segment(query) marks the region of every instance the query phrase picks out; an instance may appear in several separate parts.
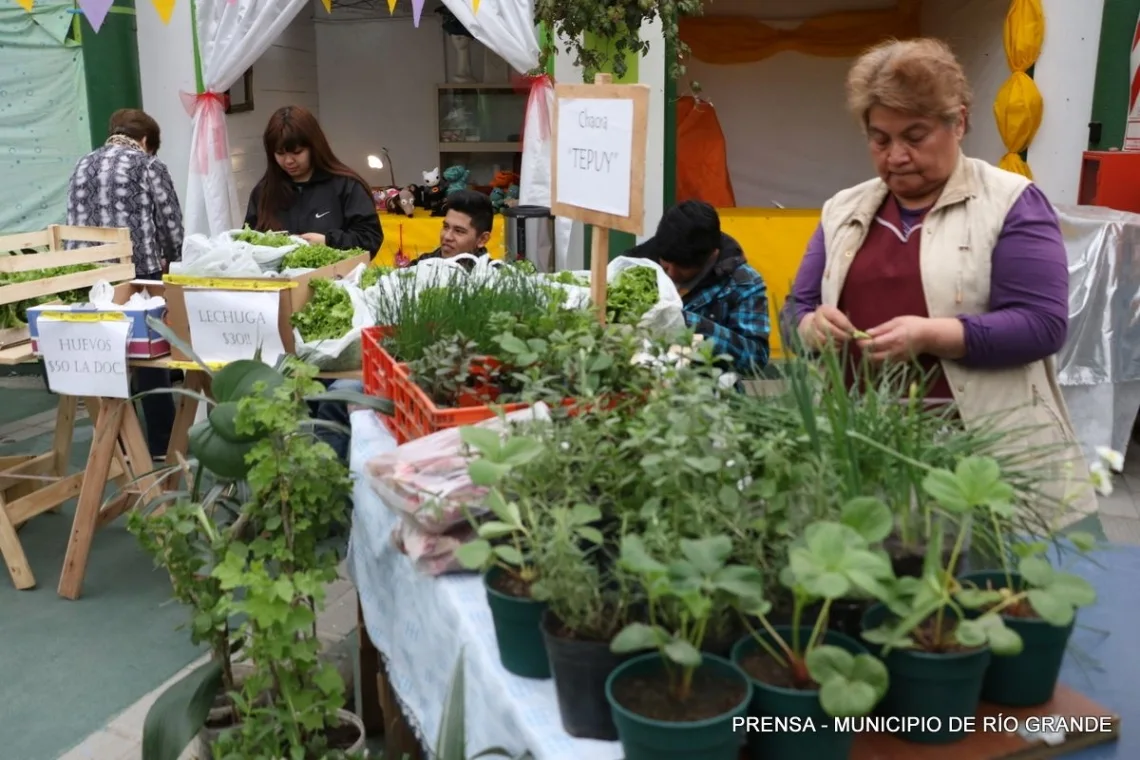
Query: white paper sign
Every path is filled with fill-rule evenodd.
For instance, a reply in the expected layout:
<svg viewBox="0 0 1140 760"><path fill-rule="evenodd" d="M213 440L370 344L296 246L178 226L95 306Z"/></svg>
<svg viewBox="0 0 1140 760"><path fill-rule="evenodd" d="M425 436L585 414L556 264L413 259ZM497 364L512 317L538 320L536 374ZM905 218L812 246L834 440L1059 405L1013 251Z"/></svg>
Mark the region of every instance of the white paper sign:
<svg viewBox="0 0 1140 760"><path fill-rule="evenodd" d="M191 347L204 362L229 362L244 359L251 359L260 346L262 361L273 366L285 352L279 329L280 291L242 291L186 288L184 292L189 325Z"/></svg>
<svg viewBox="0 0 1140 760"><path fill-rule="evenodd" d="M51 391L65 395L125 399L131 397L127 355L130 322L125 320L105 321L65 321L51 318L46 312L38 318L38 345L44 362L48 384Z"/></svg>
<svg viewBox="0 0 1140 760"><path fill-rule="evenodd" d="M626 99L598 99L566 98L558 101L557 148L558 152L556 198L558 202L585 209L626 217L630 216L634 107L633 101Z"/></svg>

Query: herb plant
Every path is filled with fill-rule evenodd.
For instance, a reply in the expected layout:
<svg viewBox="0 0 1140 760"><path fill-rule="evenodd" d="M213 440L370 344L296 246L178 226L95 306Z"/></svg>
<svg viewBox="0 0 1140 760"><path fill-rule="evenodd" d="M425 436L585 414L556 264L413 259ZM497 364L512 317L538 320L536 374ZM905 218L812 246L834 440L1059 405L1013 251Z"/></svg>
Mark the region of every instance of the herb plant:
<svg viewBox="0 0 1140 760"><path fill-rule="evenodd" d="M441 339L427 348L422 357L409 363L409 370L414 381L431 399L435 404L445 407L459 406L461 394L470 387L469 383L473 379L472 360L478 356L478 346L460 333Z"/></svg>
<svg viewBox="0 0 1140 760"><path fill-rule="evenodd" d="M884 598L893 575L889 559L882 551L874 551L871 546L885 538L891 529L891 514L884 504L873 499L852 501L844 511L843 522L817 522L808 526L801 540L791 547L780 579L791 592L793 602L790 641L781 636L768 619L773 606L762 597L742 598L741 616L761 651L786 670L794 687L800 689L819 689L822 708L832 717L854 717L868 714L886 693L889 678L885 665L870 654L853 654L840 647L824 643L831 604L857 590ZM805 610L813 604L820 604L816 619L806 640L801 635ZM749 621L757 618L767 637L755 630Z"/></svg>
<svg viewBox="0 0 1140 760"><path fill-rule="evenodd" d="M361 289L366 289L375 285L384 276L396 270L391 267L385 267L372 265L365 268L362 274L360 285Z"/></svg>
<svg viewBox="0 0 1140 760"><path fill-rule="evenodd" d="M916 647L926 651L938 653L960 648L976 648L988 645L995 655L1017 655L1024 645L1018 634L1005 626L1001 616L990 610L972 619L966 611L987 604L981 595L960 595L961 586L954 576L954 569L964 549L964 543L976 518L986 518L988 513L1008 514L1012 512L1013 489L1001 477L1001 470L994 460L980 456L961 460L955 470L931 469L923 483L924 491L936 500L942 512L935 519L921 577L897 577L887 598L887 605L894 618L874 629L862 632L864 639L871 643L884 645L884 649ZM956 535L948 557L944 561L942 549L947 517L954 519Z"/></svg>
<svg viewBox="0 0 1140 760"><path fill-rule="evenodd" d="M701 647L716 609L734 604L741 598L755 598L762 587L760 572L752 568L728 563L733 541L724 535L700 539L681 539L678 547L681 558L666 564L649 555L644 541L637 535L625 535L622 540L619 563L638 577L647 596L648 622L633 622L621 630L611 643L611 650L619 655L656 648L661 655L668 675L670 695L679 702L686 702L690 696L694 674L702 663Z"/></svg>
<svg viewBox="0 0 1140 760"><path fill-rule="evenodd" d="M512 501L505 496L500 485L511 469L524 465L542 452L536 439L522 436L511 436L503 441L498 432L486 428L466 427L460 431L462 441L472 449L476 457L469 463L469 475L474 485L489 488L485 503L494 519L484 522L472 521L477 531L477 538L457 549L456 559L466 568L485 572L495 567L503 572L517 595L530 595L532 585L539 579L535 556L542 538L537 529L544 506L528 500ZM581 534L586 527L580 524L578 529Z"/></svg>
<svg viewBox="0 0 1140 760"><path fill-rule="evenodd" d="M312 295L304 307L290 316L291 323L300 333L306 343L322 340L334 340L343 337L353 329L354 307L348 292L331 280L315 279L310 282Z"/></svg>

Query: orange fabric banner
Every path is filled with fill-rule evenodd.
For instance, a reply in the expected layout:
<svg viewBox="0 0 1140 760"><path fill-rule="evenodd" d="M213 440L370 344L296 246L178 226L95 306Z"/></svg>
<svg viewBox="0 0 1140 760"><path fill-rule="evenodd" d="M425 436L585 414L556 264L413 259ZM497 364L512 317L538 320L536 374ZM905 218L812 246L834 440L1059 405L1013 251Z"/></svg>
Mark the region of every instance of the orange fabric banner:
<svg viewBox="0 0 1140 760"><path fill-rule="evenodd" d="M827 13L804 21L794 28L778 28L755 18L740 16L702 16L681 18L679 24L680 38L689 47L694 58L710 64L725 65L759 62L786 50L814 56L846 58L857 56L873 45L890 38L906 39L921 36L920 21L921 0L900 0L895 8Z"/></svg>
<svg viewBox="0 0 1140 760"><path fill-rule="evenodd" d="M716 112L711 103L691 96L678 97L676 124L677 134L676 201L701 200L717 208L734 208L736 203L728 165L726 141Z"/></svg>

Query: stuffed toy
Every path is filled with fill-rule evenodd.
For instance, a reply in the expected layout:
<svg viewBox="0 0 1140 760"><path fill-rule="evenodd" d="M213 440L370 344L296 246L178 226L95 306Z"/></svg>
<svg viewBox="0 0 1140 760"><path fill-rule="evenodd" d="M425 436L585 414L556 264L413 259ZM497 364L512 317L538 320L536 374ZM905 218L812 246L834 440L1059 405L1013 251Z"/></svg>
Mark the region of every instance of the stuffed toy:
<svg viewBox="0 0 1140 760"><path fill-rule="evenodd" d="M424 184L418 188L418 196L414 199L415 205L430 211L433 217L443 216L445 213L443 209L445 194L440 184L440 171L438 166L430 172L426 171L422 173Z"/></svg>
<svg viewBox="0 0 1140 760"><path fill-rule="evenodd" d="M446 195L450 195L456 192L467 189L470 172L461 165L454 165L444 171L443 178L447 182Z"/></svg>
<svg viewBox="0 0 1140 760"><path fill-rule="evenodd" d="M415 197L413 191L408 188L399 189L393 188L394 192L387 198L386 207L388 213L397 214L402 214L408 217L413 217L415 208Z"/></svg>
<svg viewBox="0 0 1140 760"><path fill-rule="evenodd" d="M507 207L513 208L519 205L520 188L517 184L513 184L507 189L506 198L503 204Z"/></svg>

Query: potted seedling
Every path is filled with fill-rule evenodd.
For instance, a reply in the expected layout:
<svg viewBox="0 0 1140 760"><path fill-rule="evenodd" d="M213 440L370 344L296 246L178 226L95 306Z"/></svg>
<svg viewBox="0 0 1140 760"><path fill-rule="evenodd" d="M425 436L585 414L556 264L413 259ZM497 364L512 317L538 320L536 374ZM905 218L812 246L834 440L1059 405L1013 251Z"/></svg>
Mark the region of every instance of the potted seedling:
<svg viewBox="0 0 1140 760"><path fill-rule="evenodd" d="M915 729L901 734L906 738L919 743L944 744L964 738L964 731L950 729L950 718L975 715L991 655L1015 655L1021 651L1021 638L1006 626L1001 615L990 612L972 618L957 597L960 587L952 574L975 516L992 510L1011 510L1012 488L1002 480L1000 468L991 458L973 457L960 461L955 471L931 469L923 483L924 491L936 501L944 513L934 519L922 576L897 578L886 602L869 609L863 620L863 640L879 647L890 674L891 686L880 708L885 716L922 719ZM957 521L955 538L947 558L943 561L943 534L947 516Z"/></svg>
<svg viewBox="0 0 1140 760"><path fill-rule="evenodd" d="M1006 626L1018 635L1024 645L1020 654L995 659L988 669L982 691L983 700L998 705L1020 707L1044 704L1052 698L1078 609L1096 602L1096 591L1084 578L1054 569L1047 556L1048 544L1044 541L1018 542L1009 547L1018 559L1016 569L1012 565L1005 539L1006 528L993 513L991 531L998 541L1000 569L970 573L959 579L965 587L956 596L964 607L1002 616ZM1102 493L1111 492L1111 473L1122 470L1123 458L1118 452L1098 448L1099 461L1091 467L1094 483ZM1071 532L1065 538L1081 553L1091 550L1095 542L1091 535Z"/></svg>
<svg viewBox="0 0 1140 760"><path fill-rule="evenodd" d="M628 619L631 594L626 574L604 555L604 536L595 526L603 517L596 507L580 503L571 508L562 506L550 509L543 521L545 538L538 547L536 561L540 569L539 578L532 587L534 598L548 605L541 628L549 660L563 727L570 736L609 741L618 739L605 691L605 683L611 672L627 658L610 651L610 641Z"/></svg>
<svg viewBox="0 0 1140 760"><path fill-rule="evenodd" d="M550 677L550 667L542 639L540 623L547 605L533 597L533 585L540 579L534 555L540 539L536 533L539 506L529 499L509 500L500 486L511 469L527 463L542 452L542 444L533 438L513 436L503 440L498 432L486 428L466 427L460 431L461 438L478 456L469 464L469 475L475 485L489 488L485 503L493 519L483 522L472 520L478 537L457 550L456 559L465 568L482 572L495 630L502 665L510 673L526 678L545 679Z"/></svg>
<svg viewBox="0 0 1140 760"><path fill-rule="evenodd" d="M679 540L678 558L667 565L649 555L640 536L627 534L622 540L619 563L639 578L647 597L648 622L629 623L610 644L616 654L629 654L650 649L654 652L632 658L613 670L605 687L626 760L657 760L667 745L675 757L698 757L704 760L737 760L740 748L740 735L734 732L734 720L746 716L753 690L749 679L730 660L700 651L713 613L735 603L738 597L754 598L762 585L758 570L727 563L733 544L727 536Z"/></svg>
<svg viewBox="0 0 1140 760"><path fill-rule="evenodd" d="M880 541L891 529L891 513L882 502L855 503L845 517L867 530L866 535L845 523L820 521L808 526L801 540L790 547L781 579L794 598L791 625L773 626L768 618L772 605L759 598L742 600L742 619L759 619L759 631L749 623L751 634L737 643L731 659L752 678L753 694L750 714L756 717L773 716L785 722L774 732L753 732L748 735L753 757L769 760L846 760L850 753L855 734L833 730L832 718L852 718L869 714L886 693L889 679L886 667L859 642L826 626L833 603L858 590L883 598L894 575L886 552L871 550L871 542ZM817 603L820 607L813 624L803 623L805 609Z"/></svg>

